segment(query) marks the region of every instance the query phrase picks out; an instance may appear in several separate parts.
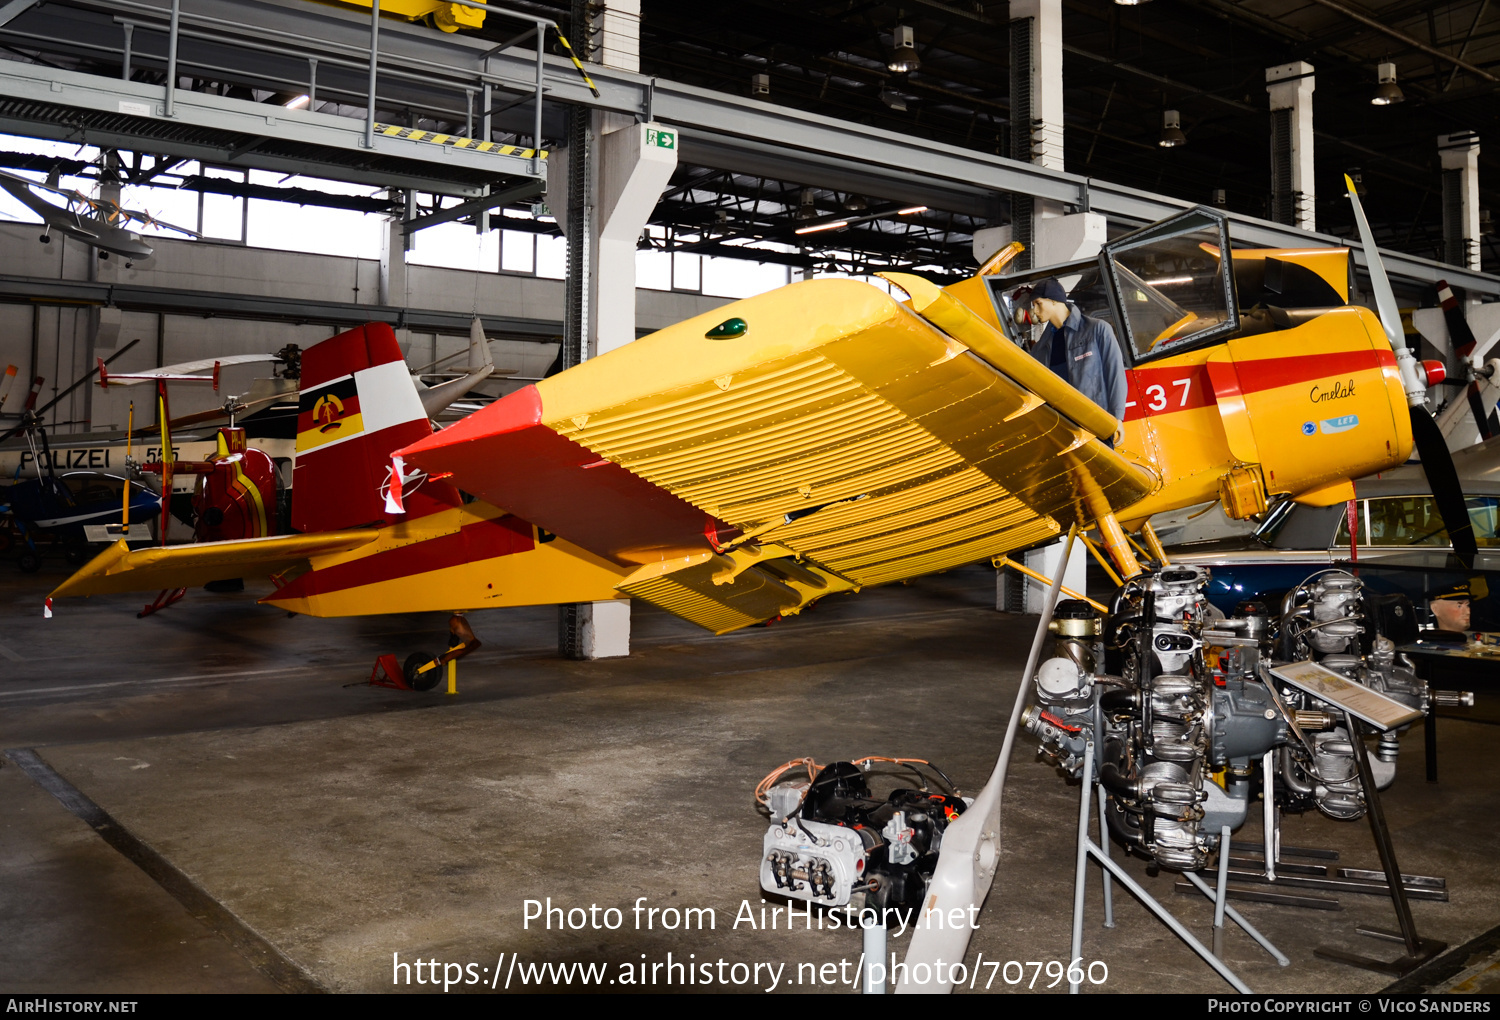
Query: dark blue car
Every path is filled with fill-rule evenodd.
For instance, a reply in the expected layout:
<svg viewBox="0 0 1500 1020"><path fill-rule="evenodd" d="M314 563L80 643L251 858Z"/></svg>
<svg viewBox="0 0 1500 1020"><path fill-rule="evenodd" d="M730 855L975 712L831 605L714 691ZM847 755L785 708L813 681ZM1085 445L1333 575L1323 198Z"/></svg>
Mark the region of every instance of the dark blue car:
<svg viewBox="0 0 1500 1020"><path fill-rule="evenodd" d="M1330 567L1358 567L1359 575L1376 594L1405 593L1425 616L1426 593L1479 576L1485 577L1490 594L1471 600L1471 630L1500 631L1500 442L1498 438L1457 453L1453 458L1463 485L1479 549L1474 571L1467 570L1452 557L1451 545L1420 465L1408 465L1356 483L1356 559L1351 556L1346 504L1324 507L1300 506L1288 500L1274 509L1253 536L1181 545L1167 550L1171 562L1207 566L1214 576L1208 594L1215 606L1229 614L1241 600L1254 598L1270 602L1274 612L1281 595L1314 573Z"/></svg>

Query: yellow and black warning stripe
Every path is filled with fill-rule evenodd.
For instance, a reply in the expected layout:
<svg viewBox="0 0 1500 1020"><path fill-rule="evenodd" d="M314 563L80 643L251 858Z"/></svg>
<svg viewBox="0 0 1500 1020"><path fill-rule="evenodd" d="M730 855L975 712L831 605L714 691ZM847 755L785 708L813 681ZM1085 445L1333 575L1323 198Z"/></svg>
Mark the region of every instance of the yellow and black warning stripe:
<svg viewBox="0 0 1500 1020"><path fill-rule="evenodd" d="M597 98L601 95L600 91L586 71L583 64L576 55L567 39L560 30L554 28L559 42L592 94Z"/></svg>
<svg viewBox="0 0 1500 1020"><path fill-rule="evenodd" d="M529 159L537 154L536 149L479 140L456 135L413 128L376 123L374 129L377 134L402 139L502 155L511 155ZM542 150L540 154L544 160L548 155L548 150Z"/></svg>

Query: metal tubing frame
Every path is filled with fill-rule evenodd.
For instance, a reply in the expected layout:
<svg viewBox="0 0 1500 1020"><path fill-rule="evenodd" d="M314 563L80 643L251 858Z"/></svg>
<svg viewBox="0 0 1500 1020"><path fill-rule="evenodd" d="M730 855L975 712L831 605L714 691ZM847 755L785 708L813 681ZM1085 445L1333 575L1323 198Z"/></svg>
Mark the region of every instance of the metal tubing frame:
<svg viewBox="0 0 1500 1020"><path fill-rule="evenodd" d="M1198 940L1161 904L1142 887L1089 836L1088 825L1094 781L1094 743L1090 739L1085 746L1084 769L1080 786L1080 804L1072 937L1069 965L1081 960L1082 946L1083 907L1088 857L1093 857L1149 910L1234 988L1242 994L1253 994L1250 989L1229 967ZM1070 994L1077 994L1080 990L1079 982L1070 982Z"/></svg>
<svg viewBox="0 0 1500 1020"><path fill-rule="evenodd" d="M1059 591L1071 598L1079 599L1088 602L1095 608L1102 612L1108 613L1107 607L1099 602L1069 588L1060 585L1058 579L1047 578L1039 572L1035 571L1012 559L1007 555L1000 555L991 560L997 568L1011 567L1026 576L1042 584L1052 585L1057 582ZM1059 571L1059 580L1062 575L1064 571Z"/></svg>
<svg viewBox="0 0 1500 1020"><path fill-rule="evenodd" d="M379 31L380 0L372 0L369 52L369 62L366 123L365 128L365 147L374 149L374 131Z"/></svg>
<svg viewBox="0 0 1500 1020"><path fill-rule="evenodd" d="M1081 533L1080 537L1088 550L1093 556L1099 565L1114 582L1117 587L1123 584L1122 580L1104 555L1095 543L1085 535Z"/></svg>
<svg viewBox="0 0 1500 1020"><path fill-rule="evenodd" d="M386 67L382 72L385 77L432 84L434 80L431 76ZM286 50L275 45L233 39L235 46L248 50L282 55ZM368 65L364 62L344 60L334 57L306 57L311 62L320 62L334 66L358 70ZM208 72L236 73L236 69L197 60L191 60L179 63ZM261 72L259 76L261 81L297 86L303 84L300 80ZM185 29L178 32L180 37L225 42L222 38L209 33ZM114 20L123 27L153 29L159 27L146 22L132 21L118 17ZM367 94L345 89L330 87L328 91L367 101ZM458 111L429 104L424 108L430 113L456 115ZM467 92L472 86L454 83L445 86L456 92ZM77 47L112 52L109 48L83 43L74 43ZM32 33L22 33L4 30L8 33L34 39L45 39ZM531 101L523 96L517 103Z"/></svg>
<svg viewBox="0 0 1500 1020"><path fill-rule="evenodd" d="M169 27L167 79L165 84L164 115L169 118L174 116L177 61L177 50L179 34L180 8L180 0L172 0Z"/></svg>
<svg viewBox="0 0 1500 1020"><path fill-rule="evenodd" d="M1276 751L1267 751L1262 757L1263 811L1263 838L1265 878L1270 883L1276 880L1275 866L1279 859L1279 815L1276 809L1272 789L1275 773Z"/></svg>
<svg viewBox="0 0 1500 1020"><path fill-rule="evenodd" d="M886 993L886 984L889 977L885 963L888 931L883 922L863 925L862 942L863 972L861 976L861 990L863 994L882 995ZM875 968L878 964L880 968L878 981Z"/></svg>
<svg viewBox="0 0 1500 1020"><path fill-rule="evenodd" d="M1222 903L1223 914L1227 916L1276 959L1280 966L1289 966L1291 960L1283 954L1261 933L1231 906L1216 899L1214 892L1196 873L1188 872L1184 876L1215 904L1217 914ZM1222 927L1222 917L1217 923Z"/></svg>

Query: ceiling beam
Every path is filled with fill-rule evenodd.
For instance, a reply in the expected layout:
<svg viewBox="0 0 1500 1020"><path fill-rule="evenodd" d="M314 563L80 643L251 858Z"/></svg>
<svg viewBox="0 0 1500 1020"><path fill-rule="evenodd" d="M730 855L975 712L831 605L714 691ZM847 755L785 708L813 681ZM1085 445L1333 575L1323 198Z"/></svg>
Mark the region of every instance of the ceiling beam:
<svg viewBox="0 0 1500 1020"><path fill-rule="evenodd" d="M1496 76L1470 63L1419 40L1339 0L1312 0L1312 2L1330 10L1337 12L1409 47L1451 64L1485 80L1493 82L1499 80Z"/></svg>

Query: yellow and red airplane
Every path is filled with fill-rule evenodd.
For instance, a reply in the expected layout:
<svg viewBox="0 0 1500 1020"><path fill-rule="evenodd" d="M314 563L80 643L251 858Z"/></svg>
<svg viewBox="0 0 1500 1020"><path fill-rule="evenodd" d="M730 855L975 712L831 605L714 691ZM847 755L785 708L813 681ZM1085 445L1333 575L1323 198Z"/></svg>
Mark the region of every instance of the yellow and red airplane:
<svg viewBox="0 0 1500 1020"><path fill-rule="evenodd" d="M887 274L910 300L858 281L831 279L797 283L677 324L512 394L440 432L427 421L390 328L372 324L332 338L304 353L291 535L133 551L117 543L55 590L54 597L189 586L231 576L270 575L278 588L261 601L303 614L334 616L641 598L718 633L795 612L824 595L915 577L1032 546L1072 527L1096 527L1121 575L1140 570L1124 536L1152 514L1217 498L1242 518L1283 496L1325 505L1353 498L1352 479L1402 463L1431 421L1420 404L1429 381L1400 341L1399 315L1375 256L1381 315L1350 304L1350 250L1231 250L1224 216L1197 208L1113 241L1096 260L1050 268L1086 313L1111 319L1125 353L1130 401L1121 423L1027 354L1012 305L1031 275L998 276L1013 247L971 278L943 289L912 274Z"/></svg>

